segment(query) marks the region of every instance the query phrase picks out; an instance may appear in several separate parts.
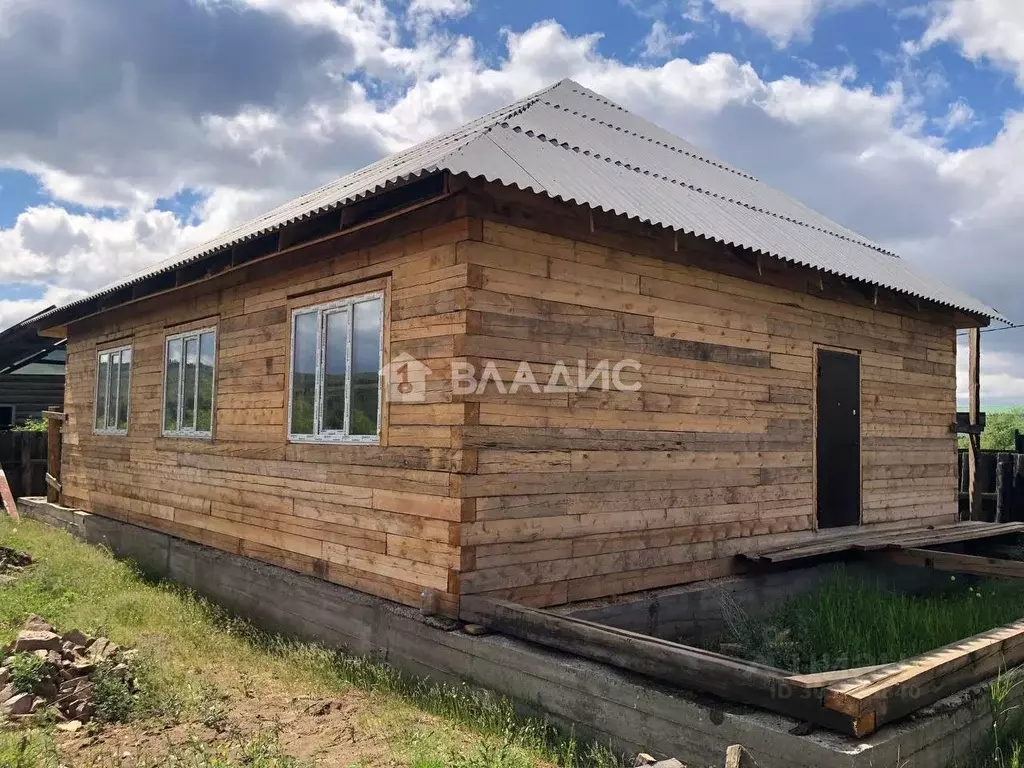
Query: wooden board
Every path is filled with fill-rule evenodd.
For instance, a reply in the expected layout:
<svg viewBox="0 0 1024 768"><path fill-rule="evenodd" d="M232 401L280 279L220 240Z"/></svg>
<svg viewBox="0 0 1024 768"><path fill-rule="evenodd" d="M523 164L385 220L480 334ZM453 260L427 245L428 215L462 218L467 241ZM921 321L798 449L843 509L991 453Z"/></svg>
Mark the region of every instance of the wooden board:
<svg viewBox="0 0 1024 768"><path fill-rule="evenodd" d="M864 676L830 686L824 694L824 706L857 718L873 717L876 727L899 718L974 684L981 682L1024 662L1024 620L975 636L923 655L881 668Z"/></svg>
<svg viewBox="0 0 1024 768"><path fill-rule="evenodd" d="M1002 523L964 522L938 526L920 527L908 527L886 531L875 531L859 529L846 529L838 534L824 535L815 543L766 551L747 552L742 554L747 559L773 563L784 562L853 550L866 551L897 547L923 547L995 537L1024 532L1024 523Z"/></svg>
<svg viewBox="0 0 1024 768"><path fill-rule="evenodd" d="M9 483L1 466L0 468L0 499L9 516L15 520L20 519L15 500L11 491Z"/></svg>
<svg viewBox="0 0 1024 768"><path fill-rule="evenodd" d="M968 555L924 549L888 549L870 553L871 557L877 560L896 564L929 568L941 571L1009 578L1024 578L1024 561L998 558Z"/></svg>

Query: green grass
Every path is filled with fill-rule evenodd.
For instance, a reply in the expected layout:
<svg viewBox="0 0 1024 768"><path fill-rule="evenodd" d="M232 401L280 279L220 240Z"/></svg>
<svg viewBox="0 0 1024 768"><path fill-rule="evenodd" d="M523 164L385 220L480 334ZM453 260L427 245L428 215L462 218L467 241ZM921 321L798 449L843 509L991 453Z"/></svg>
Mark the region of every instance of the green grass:
<svg viewBox="0 0 1024 768"><path fill-rule="evenodd" d="M765 619L752 619L727 604L730 630L717 644L727 652L784 669L808 673L889 663L924 653L1024 617L1024 583L1016 580L978 579L950 576L940 588L927 595L905 595L840 571L815 593L790 600Z"/></svg>
<svg viewBox="0 0 1024 768"><path fill-rule="evenodd" d="M12 640L29 614L38 614L60 629L76 628L140 650L141 693L131 697L109 680L107 721L161 719L176 723L193 723L216 729L224 725L231 695L250 698L267 691L289 694L338 695L357 689L368 697L367 712L358 716L379 722L391 753L382 765L401 765L413 768L530 768L555 764L572 768L604 768L622 764L608 749L579 740L539 719L523 715L509 700L470 686L435 685L405 675L387 665L264 633L175 584L149 582L129 564L115 560L109 553L27 520L16 525L0 519L0 544L30 553L37 562L18 579L0 589L0 646ZM228 744L209 748L198 742L171 754L177 765L223 767L249 765L269 768L297 766L267 733L239 734ZM44 727L29 731L0 730L0 768L58 765L51 731ZM259 747L258 759L245 757L245 750Z"/></svg>

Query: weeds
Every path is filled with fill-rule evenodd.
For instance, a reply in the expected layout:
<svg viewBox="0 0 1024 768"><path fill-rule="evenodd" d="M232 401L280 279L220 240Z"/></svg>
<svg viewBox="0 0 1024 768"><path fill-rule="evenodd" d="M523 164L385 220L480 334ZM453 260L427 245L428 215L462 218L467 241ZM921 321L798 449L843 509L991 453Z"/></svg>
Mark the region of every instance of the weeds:
<svg viewBox="0 0 1024 768"><path fill-rule="evenodd" d="M1017 580L992 580L952 577L939 589L928 595L904 595L841 570L823 583L817 592L791 600L765 619L750 619L735 604L723 603L728 630L717 646L724 652L790 670L808 673L889 663L924 653L1021 618L1024 601L1024 584Z"/></svg>
<svg viewBox="0 0 1024 768"><path fill-rule="evenodd" d="M17 693L34 693L47 678L46 659L30 654L21 653L13 656L9 665L11 676L11 683Z"/></svg>
<svg viewBox="0 0 1024 768"><path fill-rule="evenodd" d="M41 732L8 732L0 731L0 768L41 768L45 766L56 765L58 760L56 748L46 734Z"/></svg>

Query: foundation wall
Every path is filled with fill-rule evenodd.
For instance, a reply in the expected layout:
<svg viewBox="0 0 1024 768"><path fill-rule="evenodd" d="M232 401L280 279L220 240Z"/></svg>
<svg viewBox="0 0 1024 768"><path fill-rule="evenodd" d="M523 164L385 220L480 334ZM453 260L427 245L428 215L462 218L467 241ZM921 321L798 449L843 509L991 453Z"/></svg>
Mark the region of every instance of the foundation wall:
<svg viewBox="0 0 1024 768"><path fill-rule="evenodd" d="M875 581L884 588L907 593L922 592L948 579L948 575L929 569L857 562L843 563L835 562L754 575L718 579L640 593L609 600L596 600L568 605L556 610L574 617L670 640L684 642L721 634L727 630L730 617L764 618L786 601L812 593L841 569L859 579Z"/></svg>
<svg viewBox="0 0 1024 768"><path fill-rule="evenodd" d="M695 767L721 765L728 745L742 743L764 768L941 768L985 742L992 725L986 686L977 686L922 711L911 721L886 727L864 742L821 731L800 737L789 732L799 723L788 718L664 688L645 678L498 635L472 637L459 631L447 632L427 626L413 609L328 582L122 522L46 503L41 499L21 499L18 508L25 517L70 531L76 537L108 547L119 556L133 559L153 574L173 579L268 629L384 660L412 674L450 683L472 682L511 697L585 736L601 740L624 752L647 751L659 756L675 756ZM1013 694L1024 699L1019 685Z"/></svg>

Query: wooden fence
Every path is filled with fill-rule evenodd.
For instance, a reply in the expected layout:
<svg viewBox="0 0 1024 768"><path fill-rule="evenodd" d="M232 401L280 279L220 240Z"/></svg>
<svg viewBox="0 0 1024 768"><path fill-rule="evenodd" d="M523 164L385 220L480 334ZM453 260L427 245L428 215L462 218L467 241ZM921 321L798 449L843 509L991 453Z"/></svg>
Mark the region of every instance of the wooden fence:
<svg viewBox="0 0 1024 768"><path fill-rule="evenodd" d="M1024 452L1009 452L986 450L979 453L978 479L982 494L982 519L989 521L1024 521ZM969 456L967 450L959 450L958 455L958 477L959 499L961 518L967 518L969 503Z"/></svg>
<svg viewBox="0 0 1024 768"><path fill-rule="evenodd" d="M0 465L3 469L15 497L46 495L46 482L48 439L46 432L0 431Z"/></svg>

